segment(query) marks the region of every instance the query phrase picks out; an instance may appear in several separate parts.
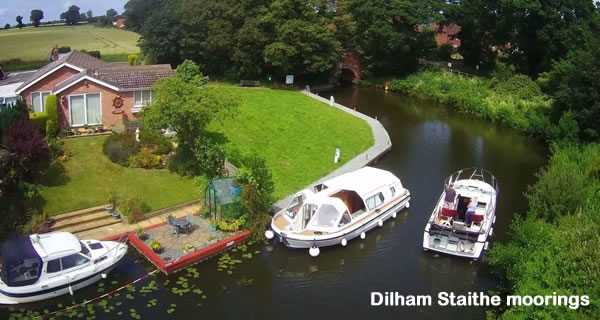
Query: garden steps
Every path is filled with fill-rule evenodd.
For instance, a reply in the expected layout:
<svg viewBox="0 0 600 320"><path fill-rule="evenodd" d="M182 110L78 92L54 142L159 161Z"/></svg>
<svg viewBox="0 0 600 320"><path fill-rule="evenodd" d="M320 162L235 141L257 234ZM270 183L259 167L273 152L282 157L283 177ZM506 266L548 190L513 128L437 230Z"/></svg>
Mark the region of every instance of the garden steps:
<svg viewBox="0 0 600 320"><path fill-rule="evenodd" d="M74 233L78 233L94 229L107 227L121 222L121 219L114 219L110 214L106 212L105 207L107 205L101 205L90 208L80 210L60 215L54 217L55 222L51 228L54 231L64 231Z"/></svg>
<svg viewBox="0 0 600 320"><path fill-rule="evenodd" d="M111 229L107 227L117 224L122 224L120 219L116 219L106 213L103 213L107 216L101 219L90 221L84 222L66 227L60 229L60 231L64 231L72 233L76 235L83 232L100 228L105 231L109 231Z"/></svg>

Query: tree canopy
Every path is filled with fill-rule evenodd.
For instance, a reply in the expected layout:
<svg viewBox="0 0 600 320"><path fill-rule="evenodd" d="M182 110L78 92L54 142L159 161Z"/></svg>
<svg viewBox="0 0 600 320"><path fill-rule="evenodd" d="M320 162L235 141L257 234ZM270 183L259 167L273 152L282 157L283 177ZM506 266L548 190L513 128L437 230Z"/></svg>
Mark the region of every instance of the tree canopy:
<svg viewBox="0 0 600 320"><path fill-rule="evenodd" d="M17 18L16 19L17 25L19 28L20 30L23 26L23 25L22 21L23 17L19 15L15 17Z"/></svg>
<svg viewBox="0 0 600 320"><path fill-rule="evenodd" d="M32 10L30 16L30 20L34 25L35 27L39 27L40 23L41 20L44 19L44 15L42 10L37 9L33 9L35 10Z"/></svg>
<svg viewBox="0 0 600 320"><path fill-rule="evenodd" d="M66 25L74 25L78 24L81 19L81 15L79 7L75 5L71 5L66 12L63 12L60 16L61 20L65 20Z"/></svg>

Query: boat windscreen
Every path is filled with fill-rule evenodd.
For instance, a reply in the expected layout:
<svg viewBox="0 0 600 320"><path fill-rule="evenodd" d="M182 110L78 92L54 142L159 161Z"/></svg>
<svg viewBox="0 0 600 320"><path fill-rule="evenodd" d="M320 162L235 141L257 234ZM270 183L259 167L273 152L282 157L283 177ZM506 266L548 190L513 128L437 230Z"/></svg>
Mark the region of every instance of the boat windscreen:
<svg viewBox="0 0 600 320"><path fill-rule="evenodd" d="M2 270L0 276L3 282L8 286L15 287L30 285L36 283L41 273L42 265L42 260L37 253L28 237L20 237L8 241L3 244L1 253L2 261Z"/></svg>

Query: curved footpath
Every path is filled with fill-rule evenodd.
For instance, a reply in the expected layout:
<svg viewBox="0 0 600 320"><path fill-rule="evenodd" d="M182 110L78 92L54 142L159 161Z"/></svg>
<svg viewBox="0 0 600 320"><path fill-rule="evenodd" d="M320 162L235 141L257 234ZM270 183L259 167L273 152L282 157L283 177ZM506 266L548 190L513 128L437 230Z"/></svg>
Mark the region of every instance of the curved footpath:
<svg viewBox="0 0 600 320"><path fill-rule="evenodd" d="M375 161L393 147L389 135L383 126L379 121L361 113L335 102L333 106L364 120L368 123L372 130L374 141L374 145L329 174L304 188L311 188L315 185L332 178L348 172L354 171ZM295 194L292 194L278 201L272 206L271 210L274 214L287 206ZM302 93L329 105L329 100L307 91L302 91Z"/></svg>

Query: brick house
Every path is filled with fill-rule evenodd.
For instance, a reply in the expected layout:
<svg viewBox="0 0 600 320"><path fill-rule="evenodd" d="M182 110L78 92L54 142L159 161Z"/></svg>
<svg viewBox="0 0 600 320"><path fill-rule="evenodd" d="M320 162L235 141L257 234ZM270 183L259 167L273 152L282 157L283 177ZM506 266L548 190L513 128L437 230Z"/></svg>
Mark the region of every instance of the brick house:
<svg viewBox="0 0 600 320"><path fill-rule="evenodd" d="M455 48L460 47L462 41L458 38L458 34L461 30L461 26L454 24L447 24L442 27L437 23L432 23L431 27L436 33L436 42L438 46L445 44L449 44Z"/></svg>
<svg viewBox="0 0 600 320"><path fill-rule="evenodd" d="M16 94L21 96L34 112L45 112L45 98L51 94L57 95L59 106L59 120L62 128L74 128L86 126L102 126L107 130L123 124L123 118L134 120L137 114L144 106L152 101L151 85L160 79L172 76L174 72L169 64L130 66L126 63L108 63L87 54L77 51L72 51L63 57L50 63L34 73L15 90Z"/></svg>

